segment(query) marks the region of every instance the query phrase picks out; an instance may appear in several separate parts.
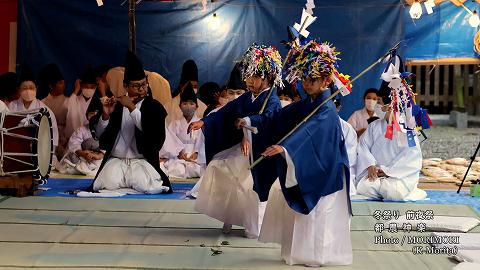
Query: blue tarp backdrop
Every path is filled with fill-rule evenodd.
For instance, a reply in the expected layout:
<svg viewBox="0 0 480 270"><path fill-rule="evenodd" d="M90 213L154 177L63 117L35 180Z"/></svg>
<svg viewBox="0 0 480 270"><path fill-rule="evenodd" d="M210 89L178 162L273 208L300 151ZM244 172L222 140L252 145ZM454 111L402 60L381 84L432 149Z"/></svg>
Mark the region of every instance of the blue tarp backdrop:
<svg viewBox="0 0 480 270"><path fill-rule="evenodd" d="M405 55L407 59L427 59L452 58L477 57L473 48L473 39L477 29L470 26L468 22L469 16L468 12L461 7L457 7L449 2L448 2L434 8L434 13L427 15L425 9L421 19L413 21L408 14L408 9L405 9L405 37L408 41L408 45L405 50ZM472 10L478 9L480 6L476 2L467 1L465 5Z"/></svg>
<svg viewBox="0 0 480 270"><path fill-rule="evenodd" d="M138 4L136 16L137 42L137 53L142 60L146 69L158 72L169 80L173 89L177 86L183 61L192 58L198 63L200 84L211 80L224 85L234 64L252 42L276 45L284 57L286 53L280 42L287 38L286 27L299 21L305 0L223 0L208 4L206 11L202 11L201 1L189 1L167 2L143 0ZM17 63L28 62L37 73L42 66L51 62L57 62L63 71L69 90L86 65L104 64L121 65L128 47L128 6L119 4L124 0L104 0L104 6L98 8L94 0L48 0L43 1L19 0ZM314 14L319 18L309 28L312 37L331 42L341 51L340 71L354 76L384 53L396 43L404 38L404 8L400 0L324 0L315 2ZM355 83L352 94L343 99L342 117L348 116L355 110L363 107L362 97L365 89L380 86L379 77L383 66L378 66Z"/></svg>

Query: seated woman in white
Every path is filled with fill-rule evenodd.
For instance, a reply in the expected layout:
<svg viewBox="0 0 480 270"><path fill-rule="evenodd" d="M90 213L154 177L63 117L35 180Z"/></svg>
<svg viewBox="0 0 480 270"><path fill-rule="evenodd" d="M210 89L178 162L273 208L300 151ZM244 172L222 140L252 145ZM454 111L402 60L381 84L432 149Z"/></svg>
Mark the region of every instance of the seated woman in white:
<svg viewBox="0 0 480 270"><path fill-rule="evenodd" d="M422 163L422 156L421 149L416 134L414 138L416 145L413 147L409 147L404 134L400 132L395 133L392 140L385 138L388 122L391 113L391 109L389 108L384 118L376 120L369 125L365 132L360 138L357 151L358 153L356 169L358 182L357 187L357 194L365 196L372 199L379 199L395 201L399 201L422 200L426 198L426 192L417 187ZM405 138L405 143L402 143L403 138Z"/></svg>
<svg viewBox="0 0 480 270"><path fill-rule="evenodd" d="M41 101L36 98L37 90L33 74L31 70L28 66L23 66L19 79L18 91L20 95L20 98L9 103L9 110L12 112L18 112L38 109L43 108L47 108L49 112L51 120L54 151L58 145L59 141L59 137L57 124L55 114ZM58 164L58 162L55 155L53 155L53 160L54 166Z"/></svg>
<svg viewBox="0 0 480 270"><path fill-rule="evenodd" d="M358 139L363 134L368 126L367 120L371 117L376 116L382 118L384 114L377 105L378 101L378 90L374 88L370 88L365 91L363 99L364 99L365 107L362 109L356 111L352 114L348 120L348 123L353 126L357 134Z"/></svg>
<svg viewBox="0 0 480 270"><path fill-rule="evenodd" d="M192 178L201 177L205 169L204 139L202 131L194 131L187 135L187 130L190 123L201 120L195 114L198 107L197 103L197 99L191 84L188 84L184 90L180 95L180 108L183 114L182 117L171 122L168 127L167 137L172 136L172 139L166 139L164 149L168 152L162 156L162 150L160 158L168 160L161 164L162 168L167 175L180 178Z"/></svg>

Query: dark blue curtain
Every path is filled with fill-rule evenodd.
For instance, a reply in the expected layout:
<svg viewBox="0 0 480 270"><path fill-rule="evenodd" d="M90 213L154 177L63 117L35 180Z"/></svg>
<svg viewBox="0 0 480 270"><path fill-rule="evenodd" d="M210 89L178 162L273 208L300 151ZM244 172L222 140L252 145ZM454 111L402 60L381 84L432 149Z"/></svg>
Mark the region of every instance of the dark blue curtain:
<svg viewBox="0 0 480 270"><path fill-rule="evenodd" d="M299 21L305 0L226 0L208 3L207 10L203 12L200 1L165 2L144 0L138 4L136 16L137 38L137 52L146 69L158 72L170 81L172 89L177 86L183 61L193 58L198 64L200 84L211 80L224 85L234 64L252 42L277 45L285 57L286 53L280 42L287 38L287 26ZM124 0L104 0L104 6L98 8L95 0L19 0L18 35L18 63L28 62L37 73L43 65L52 62L58 63L64 73L69 90L86 65L108 64L121 65L128 47L128 6L119 4ZM310 27L311 36L333 43L341 52L340 71L354 76L374 61L393 45L404 38L404 8L400 0L324 0L316 2L315 15L319 18ZM382 66L378 66L356 83L352 94L343 99L342 117L346 117L363 106L362 96L366 88L379 87Z"/></svg>
<svg viewBox="0 0 480 270"><path fill-rule="evenodd" d="M408 46L405 51L405 55L407 59L421 60L424 59L429 60L443 58L452 58L477 57L473 48L473 38L478 29L471 27L468 22L470 15L463 7L458 7L448 2L434 8L434 13L428 15L424 9L423 14L419 20L412 20L408 14L409 8L405 9L405 35L408 42ZM464 4L472 10L478 9L480 5L474 2L468 1Z"/></svg>

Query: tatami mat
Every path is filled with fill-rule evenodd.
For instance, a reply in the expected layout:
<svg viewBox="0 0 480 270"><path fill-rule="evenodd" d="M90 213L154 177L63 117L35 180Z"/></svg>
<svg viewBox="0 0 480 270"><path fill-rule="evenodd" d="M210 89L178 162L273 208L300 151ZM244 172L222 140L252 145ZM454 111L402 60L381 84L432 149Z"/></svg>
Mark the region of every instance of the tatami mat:
<svg viewBox="0 0 480 270"><path fill-rule="evenodd" d="M194 201L182 200L104 199L92 199L52 197L28 197L26 198L8 198L0 203L0 267L13 268L54 268L135 269L139 268L148 269L306 269L302 266L290 267L281 262L279 245L274 244L266 244L242 237L243 231L235 228L229 236L221 233L221 223L204 215L194 212ZM374 211L392 210L403 214L408 210L431 210L437 215L478 217L477 213L467 206L459 205L438 205L368 202L354 202L353 207L352 229L351 233L354 253L354 264L350 266L321 269L387 269L391 270L420 269L452 269L455 264L447 255L414 255L411 251L412 245L374 244L374 237L380 235L373 231L374 224L378 222L372 215ZM400 231L396 235L384 231L383 236L401 238L406 234ZM222 250L222 254L212 256L212 250ZM480 231L477 226L472 232ZM413 232L408 235L420 235Z"/></svg>

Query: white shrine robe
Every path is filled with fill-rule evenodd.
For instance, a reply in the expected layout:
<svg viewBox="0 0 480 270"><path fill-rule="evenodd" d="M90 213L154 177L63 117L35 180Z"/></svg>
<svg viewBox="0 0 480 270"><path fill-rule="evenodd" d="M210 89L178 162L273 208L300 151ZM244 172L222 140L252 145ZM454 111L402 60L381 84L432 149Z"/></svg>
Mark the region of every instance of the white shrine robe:
<svg viewBox="0 0 480 270"><path fill-rule="evenodd" d="M168 131L168 136L174 136L173 140L166 139L164 145L166 149L175 149L174 152L169 152L166 157L164 156L159 158L167 158L170 159L162 164L162 170L169 176L180 178L193 178L202 176L206 166L205 154L204 137L203 132L200 130L194 131L187 135L187 130L190 123L201 120L195 114L189 123L183 116L181 118L174 121L167 127ZM196 163L178 159L178 154L182 151L190 156L194 153L198 153L198 157ZM176 144L171 146L169 145L165 146L165 144L172 144Z"/></svg>
<svg viewBox="0 0 480 270"><path fill-rule="evenodd" d="M60 162L65 172L60 173L77 174L84 174L90 176L94 176L96 175L101 164L102 160L95 160L90 162L79 156L80 161L73 166L67 161L69 154L73 153L74 155L78 150L82 150L81 144L86 140L92 138L92 135L88 126L81 126L73 132L69 140L66 154Z"/></svg>
<svg viewBox="0 0 480 270"><path fill-rule="evenodd" d="M53 143L54 147L58 146L59 140L59 135L57 123L55 115L50 108L47 107L44 103L37 99L36 99L30 104L29 108L25 108L23 101L20 97L19 99L13 101L9 104L9 108L11 112L19 112L28 110L32 110L39 109L43 107L47 108L50 114L51 121L52 125L52 131Z"/></svg>
<svg viewBox="0 0 480 270"><path fill-rule="evenodd" d="M156 194L168 191L168 187L163 186L160 174L145 159L138 151L136 146L135 127L142 130L140 109L143 101L136 103L136 109L131 112L124 106L120 132L117 136L112 152L108 160L96 178L93 189L96 191L107 190L111 191L122 190L122 193L133 193L137 192L149 194ZM96 135L101 136L108 124L109 120L104 121L101 117L96 128ZM130 189L132 192L125 192L125 189Z"/></svg>
<svg viewBox="0 0 480 270"><path fill-rule="evenodd" d="M278 181L275 182L270 191L259 238L259 242L272 243L277 243L281 245L281 257L289 265L301 264L314 267L325 266L350 265L353 261L353 256L350 232L350 218L348 194L346 187L346 178L345 175L343 189L326 196L321 197L317 204L308 215L300 214L289 207L285 199ZM283 156L287 162L287 183L289 171L294 171L295 167L285 148ZM296 184L297 179L289 179Z"/></svg>
<svg viewBox="0 0 480 270"><path fill-rule="evenodd" d="M349 161L350 183L350 192L349 190L350 195L356 195L356 181L355 183L356 175L356 171L357 149L358 144L357 141L357 136L356 132L352 126L347 122L340 118L340 122L347 152Z"/></svg>
<svg viewBox="0 0 480 270"><path fill-rule="evenodd" d="M92 99L91 97L87 101L83 95L77 95L73 94L67 99L68 109L66 120L65 135L68 139L72 135L75 130L89 122L86 117L86 112L90 103Z"/></svg>
<svg viewBox="0 0 480 270"><path fill-rule="evenodd" d="M55 114L57 123L59 136L59 145L66 148L70 137L65 135L65 131L68 108L68 98L64 95L52 96L51 93L41 101Z"/></svg>
<svg viewBox="0 0 480 270"><path fill-rule="evenodd" d="M367 111L366 108L364 108L354 112L350 117L347 122L357 131L362 129L366 129L368 127L368 123L367 121L370 117ZM371 117L376 117L383 118L383 115L377 110L373 110L375 111Z"/></svg>
<svg viewBox="0 0 480 270"><path fill-rule="evenodd" d="M422 200L426 198L426 192L418 188L419 175L422 167L422 155L419 141L416 135L415 138L416 147L409 147L406 139L402 144L400 141L405 134L395 133L392 140L385 138L386 129L388 124L384 119L380 119L371 123L365 132L360 138L358 148L358 155L356 167L358 183L357 186L357 194L365 196L372 199L380 199L392 201L409 201ZM368 179L368 167L377 165L388 177L380 177L373 182Z"/></svg>
<svg viewBox="0 0 480 270"><path fill-rule="evenodd" d="M195 209L200 212L223 222L227 225L237 225L245 228L245 236L248 238L256 238L259 236L266 207L267 202L260 202L258 195L253 189L253 177L249 169L252 152L250 148L250 156L244 156L241 150L241 144L236 145L216 154L210 162L207 167L204 174L191 191L186 194L196 198ZM252 145L252 136L249 130L243 129L244 137L248 139L251 147ZM247 123L250 125L248 116L246 117ZM269 87L261 92L269 91ZM256 98L252 96L252 104Z"/></svg>

